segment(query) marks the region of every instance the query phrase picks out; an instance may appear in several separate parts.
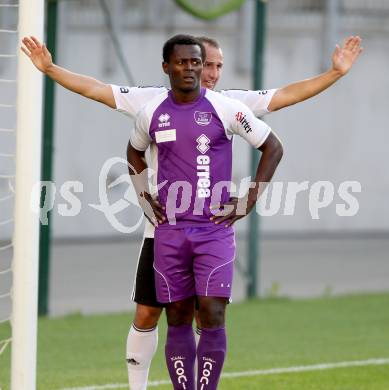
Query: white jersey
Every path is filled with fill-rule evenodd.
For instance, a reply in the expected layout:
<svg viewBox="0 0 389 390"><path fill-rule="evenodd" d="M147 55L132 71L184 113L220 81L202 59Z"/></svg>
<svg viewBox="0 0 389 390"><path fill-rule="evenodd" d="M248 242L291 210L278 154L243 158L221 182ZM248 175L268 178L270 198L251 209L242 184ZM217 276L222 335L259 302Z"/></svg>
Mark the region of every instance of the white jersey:
<svg viewBox="0 0 389 390"><path fill-rule="evenodd" d="M165 87L131 87L111 85L116 105L116 110L134 119L144 106L157 96L167 93L168 89ZM268 113L268 106L277 89L260 91L240 90L226 90L220 91L221 94L240 101L243 103L258 117L262 116ZM151 166L155 171L157 164L157 151L155 144L151 144L150 152L151 162ZM144 237L149 238L154 238L154 226L146 219Z"/></svg>

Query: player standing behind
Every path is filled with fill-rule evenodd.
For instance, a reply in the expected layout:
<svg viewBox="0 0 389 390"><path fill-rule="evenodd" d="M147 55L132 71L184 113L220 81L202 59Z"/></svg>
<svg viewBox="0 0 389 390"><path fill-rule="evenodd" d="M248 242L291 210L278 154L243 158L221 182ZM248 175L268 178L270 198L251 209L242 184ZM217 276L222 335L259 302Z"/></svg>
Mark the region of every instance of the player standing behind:
<svg viewBox="0 0 389 390"><path fill-rule="evenodd" d="M158 337L157 325L162 309L156 301L154 284L149 282L150 278L154 278L153 264L153 244L154 230L152 225L146 221L144 240L141 248L138 269L136 277L137 282L134 287L135 299L137 303L134 321L134 326L130 327L127 344L127 353L129 377L132 390L142 390L146 389L150 364L157 347ZM155 96L166 90L165 88L154 88L120 87L104 83L91 77L71 72L53 63L49 50L34 37L24 37L22 49L36 67L65 88L90 99L100 102L133 118L143 105ZM345 40L341 48L337 46L332 57L332 66L328 71L313 78L300 81L275 90L263 91L227 90L222 92L227 95L242 101L258 116L295 104L314 96L330 86L349 71L362 50L360 46L361 41L359 37L352 36ZM205 37L199 37L206 49L207 57L202 74L202 86L212 89L216 87L222 72L223 65L223 56L220 46L215 40Z"/></svg>
<svg viewBox="0 0 389 390"><path fill-rule="evenodd" d="M139 198L146 199L154 212L155 236L154 268L158 301L166 304L168 329L165 353L167 365L174 389L195 390L194 366L196 355L198 364L197 388L203 390L216 390L221 373L226 353L225 308L231 296L235 251L235 235L231 225L251 211L273 175L283 154L282 144L267 125L256 117L243 103L201 87L200 81L205 55L205 49L200 41L189 35L177 35L166 41L163 50L163 70L169 75L171 90L152 99L138 114L135 129L130 136L128 159L134 171L130 172ZM239 135L255 148L262 152L253 183L243 203L229 200L232 171L232 140L234 135ZM151 198L146 183L139 183L133 175L142 173L146 168L145 151L151 144L156 145L158 152L158 202ZM192 326L195 296L198 301L202 330L197 350ZM169 125L161 127L161 118L169 117ZM211 211L215 203L220 210L216 212Z"/></svg>

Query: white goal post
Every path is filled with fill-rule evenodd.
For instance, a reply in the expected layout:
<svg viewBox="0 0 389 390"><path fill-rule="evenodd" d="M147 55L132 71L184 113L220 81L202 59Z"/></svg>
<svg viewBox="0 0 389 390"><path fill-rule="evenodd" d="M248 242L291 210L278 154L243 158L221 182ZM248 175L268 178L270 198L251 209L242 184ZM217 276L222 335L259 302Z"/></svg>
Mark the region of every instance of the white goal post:
<svg viewBox="0 0 389 390"><path fill-rule="evenodd" d="M13 270L12 309L11 323L12 327L11 390L35 390L36 386L37 326L37 308L39 253L39 215L33 212L30 204L33 185L40 180L42 129L42 74L36 70L27 57L18 49L16 128L16 168L15 191L15 223L13 240L14 246ZM44 30L44 0L19 0L18 32L20 45L21 38L27 35L33 35L42 41Z"/></svg>

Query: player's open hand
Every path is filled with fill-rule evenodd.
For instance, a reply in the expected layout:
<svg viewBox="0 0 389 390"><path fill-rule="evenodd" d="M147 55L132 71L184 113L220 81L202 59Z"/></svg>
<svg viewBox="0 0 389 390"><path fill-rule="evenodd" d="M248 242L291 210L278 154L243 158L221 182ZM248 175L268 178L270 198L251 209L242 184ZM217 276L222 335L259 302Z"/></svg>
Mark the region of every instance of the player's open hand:
<svg viewBox="0 0 389 390"><path fill-rule="evenodd" d="M223 204L219 205L211 206L211 210L219 210L209 219L217 225L223 225L226 227L232 226L235 222L245 216L251 211L255 204L256 203L250 204L247 197L241 198L231 197L229 201Z"/></svg>
<svg viewBox="0 0 389 390"><path fill-rule="evenodd" d="M337 45L332 57L332 69L338 71L341 75L345 75L351 68L363 49L361 46L361 38L358 36L351 36L345 40L342 47Z"/></svg>
<svg viewBox="0 0 389 390"><path fill-rule="evenodd" d="M40 43L38 39L32 36L30 37L24 37L22 41L24 46L21 46L21 50L28 56L37 69L44 73L46 73L53 64L52 57L45 45Z"/></svg>
<svg viewBox="0 0 389 390"><path fill-rule="evenodd" d="M160 203L158 199L154 198L148 193L144 192L141 196L140 200L140 204L144 212L144 214L151 224L152 224L156 227L159 224L165 223L166 219L164 215L164 207Z"/></svg>

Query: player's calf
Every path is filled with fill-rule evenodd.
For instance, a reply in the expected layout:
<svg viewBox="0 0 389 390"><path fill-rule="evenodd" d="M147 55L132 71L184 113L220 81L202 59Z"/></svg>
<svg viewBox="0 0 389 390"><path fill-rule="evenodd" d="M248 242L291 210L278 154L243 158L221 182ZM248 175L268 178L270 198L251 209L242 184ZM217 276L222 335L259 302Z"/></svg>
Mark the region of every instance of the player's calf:
<svg viewBox="0 0 389 390"><path fill-rule="evenodd" d="M197 361L198 365L197 382L197 390L216 390L220 377L226 354L227 345L226 340L226 334L224 325L225 321L225 310L228 300L225 298L199 297L199 314L202 325L202 329L199 343L197 351Z"/></svg>

